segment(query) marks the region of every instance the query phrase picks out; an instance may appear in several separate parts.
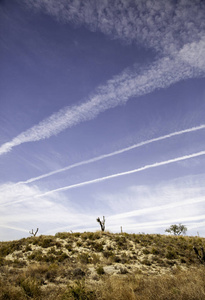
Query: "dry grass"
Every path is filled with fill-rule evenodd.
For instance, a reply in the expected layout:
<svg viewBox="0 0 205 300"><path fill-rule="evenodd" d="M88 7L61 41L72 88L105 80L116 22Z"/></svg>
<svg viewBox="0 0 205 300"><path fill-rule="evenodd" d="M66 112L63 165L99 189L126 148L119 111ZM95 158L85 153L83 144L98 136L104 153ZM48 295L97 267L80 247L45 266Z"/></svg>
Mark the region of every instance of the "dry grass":
<svg viewBox="0 0 205 300"><path fill-rule="evenodd" d="M131 234L116 234L96 232L86 232L84 233L59 233L54 236L45 236L33 237L16 241L0 243L0 300L12 299L19 300L30 299L67 300L65 299L98 300L117 300L125 299L129 300L162 299L196 300L205 298L205 268L200 263L193 250L194 245L199 248L205 246L205 239L197 237L182 237L159 235Z"/></svg>

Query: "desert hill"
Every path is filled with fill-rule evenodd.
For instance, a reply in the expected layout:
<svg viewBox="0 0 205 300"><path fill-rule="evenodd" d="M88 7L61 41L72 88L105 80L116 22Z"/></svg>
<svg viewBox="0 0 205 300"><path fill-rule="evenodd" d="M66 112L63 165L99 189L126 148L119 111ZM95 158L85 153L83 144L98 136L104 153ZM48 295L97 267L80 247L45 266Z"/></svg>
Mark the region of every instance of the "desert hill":
<svg viewBox="0 0 205 300"><path fill-rule="evenodd" d="M35 236L14 241L0 243L0 300L7 299L15 300L32 299L82 299L100 299L110 300L151 299L179 299L190 300L205 299L205 269L192 247L197 247L202 258L201 247L205 247L205 239L198 237L137 234L98 232L72 233L64 233L58 233L54 236Z"/></svg>

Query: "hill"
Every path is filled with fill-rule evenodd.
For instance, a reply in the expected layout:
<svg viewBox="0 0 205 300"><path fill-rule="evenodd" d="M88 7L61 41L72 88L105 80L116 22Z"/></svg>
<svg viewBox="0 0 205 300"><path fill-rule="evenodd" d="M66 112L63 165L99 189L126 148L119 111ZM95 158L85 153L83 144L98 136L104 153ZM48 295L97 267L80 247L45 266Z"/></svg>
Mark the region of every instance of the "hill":
<svg viewBox="0 0 205 300"><path fill-rule="evenodd" d="M64 233L58 233L54 236L47 236L31 237L9 242L0 242L0 300L7 299L15 300L34 299L54 299L109 300L164 299L168 300L179 299L190 300L205 299L205 270L193 249L193 245L198 249L205 246L205 239L198 237L136 234L114 234L107 232Z"/></svg>

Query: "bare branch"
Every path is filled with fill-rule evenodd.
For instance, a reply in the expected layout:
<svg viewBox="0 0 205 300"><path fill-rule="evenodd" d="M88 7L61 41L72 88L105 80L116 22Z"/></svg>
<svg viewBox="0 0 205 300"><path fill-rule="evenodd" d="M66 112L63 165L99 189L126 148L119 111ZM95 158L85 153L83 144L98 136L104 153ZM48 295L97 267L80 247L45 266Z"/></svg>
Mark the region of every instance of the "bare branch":
<svg viewBox="0 0 205 300"><path fill-rule="evenodd" d="M34 236L36 236L37 233L39 229L38 227L37 229L34 233L33 228L31 232L29 231L30 234Z"/></svg>
<svg viewBox="0 0 205 300"><path fill-rule="evenodd" d="M103 216L103 220L101 221L99 217L96 219L97 221L100 225L101 226L101 230L104 231L105 229L105 216Z"/></svg>

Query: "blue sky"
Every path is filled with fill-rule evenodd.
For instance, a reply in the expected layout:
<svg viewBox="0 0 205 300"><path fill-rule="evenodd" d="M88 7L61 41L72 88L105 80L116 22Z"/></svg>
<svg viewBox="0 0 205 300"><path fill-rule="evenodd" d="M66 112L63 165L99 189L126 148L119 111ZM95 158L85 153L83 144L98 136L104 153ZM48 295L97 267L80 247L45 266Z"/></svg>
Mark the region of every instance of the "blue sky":
<svg viewBox="0 0 205 300"><path fill-rule="evenodd" d="M172 224L181 223L188 227L187 235L205 235L205 56L205 2L198 0L161 1L135 0L72 0L5 0L0 2L0 166L0 240L10 240L28 236L31 229L39 228L39 234L54 234L60 231L94 231L100 229L96 218L106 216L106 229L112 232L120 232L120 226L127 232L161 233Z"/></svg>

